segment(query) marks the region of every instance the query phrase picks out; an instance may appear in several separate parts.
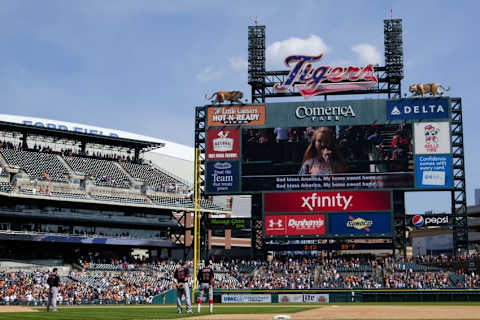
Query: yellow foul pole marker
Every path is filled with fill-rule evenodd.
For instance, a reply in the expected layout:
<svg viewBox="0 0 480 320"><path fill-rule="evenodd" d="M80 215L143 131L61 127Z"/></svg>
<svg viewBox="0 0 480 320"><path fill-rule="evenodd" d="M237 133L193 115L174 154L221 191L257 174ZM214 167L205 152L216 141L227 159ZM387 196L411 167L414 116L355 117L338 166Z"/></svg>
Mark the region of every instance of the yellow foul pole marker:
<svg viewBox="0 0 480 320"><path fill-rule="evenodd" d="M195 303L195 293L197 286L197 271L199 262L200 250L200 222L200 214L198 206L199 199L200 195L199 176L199 151L197 147L195 150L195 155L194 172L195 170L194 179L194 240L194 244L193 273L192 298L192 304Z"/></svg>

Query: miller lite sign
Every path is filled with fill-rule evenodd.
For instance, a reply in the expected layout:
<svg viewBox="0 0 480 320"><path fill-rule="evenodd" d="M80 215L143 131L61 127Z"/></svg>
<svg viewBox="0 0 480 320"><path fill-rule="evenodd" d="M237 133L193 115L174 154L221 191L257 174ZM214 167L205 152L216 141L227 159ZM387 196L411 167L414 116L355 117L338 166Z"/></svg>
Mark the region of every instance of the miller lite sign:
<svg viewBox="0 0 480 320"><path fill-rule="evenodd" d="M291 68L290 72L283 83L278 83L274 85L274 91L278 93L286 93L294 84L298 91L306 99L316 95L337 92L344 92L371 88L377 85L378 81L374 73L374 68L371 63L363 67L351 66L346 67L338 66L321 65L315 68L312 63L322 60L323 54L317 56L297 55L288 56L285 61L286 66Z"/></svg>

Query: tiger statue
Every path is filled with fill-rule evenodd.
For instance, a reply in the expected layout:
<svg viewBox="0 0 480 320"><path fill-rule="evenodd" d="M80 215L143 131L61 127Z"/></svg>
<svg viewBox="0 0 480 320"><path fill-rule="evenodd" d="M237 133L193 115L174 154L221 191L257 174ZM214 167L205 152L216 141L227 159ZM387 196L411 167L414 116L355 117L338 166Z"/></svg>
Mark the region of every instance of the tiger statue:
<svg viewBox="0 0 480 320"><path fill-rule="evenodd" d="M216 102L219 104L223 103L225 101L230 101L231 105L233 102L237 102L241 104L242 104L241 99L242 97L243 99L243 93L240 91L218 91L214 93L213 93L211 97L207 97L207 95L205 95L206 100L210 100L214 103ZM216 98L212 100L215 96Z"/></svg>
<svg viewBox="0 0 480 320"><path fill-rule="evenodd" d="M450 87L444 88L441 84L433 83L425 83L423 84L414 84L409 86L409 90L412 94L414 96L419 96L423 97L428 93L432 96L443 95L444 92L440 92L439 89L440 88L444 91L449 91Z"/></svg>

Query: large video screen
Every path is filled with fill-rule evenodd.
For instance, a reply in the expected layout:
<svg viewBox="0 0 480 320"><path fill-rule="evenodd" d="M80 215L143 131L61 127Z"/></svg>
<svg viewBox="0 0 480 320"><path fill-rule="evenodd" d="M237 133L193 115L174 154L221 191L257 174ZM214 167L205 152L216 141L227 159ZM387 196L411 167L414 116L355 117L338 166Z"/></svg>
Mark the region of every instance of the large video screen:
<svg viewBox="0 0 480 320"><path fill-rule="evenodd" d="M343 190L390 190L394 189L417 190L447 190L452 188L453 182L449 120L450 104L449 97L389 100L377 99L274 103L259 105L207 106L205 191L207 195L222 194L249 194L259 192L289 192Z"/></svg>
<svg viewBox="0 0 480 320"><path fill-rule="evenodd" d="M243 130L242 135L242 180L244 190L290 190L351 188L360 189L397 188L411 188L414 184L412 124L399 124L397 125L285 127Z"/></svg>

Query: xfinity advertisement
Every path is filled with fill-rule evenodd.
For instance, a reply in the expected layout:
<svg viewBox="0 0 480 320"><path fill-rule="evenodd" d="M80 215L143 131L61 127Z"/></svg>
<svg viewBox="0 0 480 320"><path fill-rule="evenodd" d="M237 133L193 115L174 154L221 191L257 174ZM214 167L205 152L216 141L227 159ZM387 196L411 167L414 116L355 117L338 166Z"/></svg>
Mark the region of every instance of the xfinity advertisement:
<svg viewBox="0 0 480 320"><path fill-rule="evenodd" d="M391 211L391 201L390 192L386 191L340 191L336 192L298 192L276 193L265 193L263 198L264 204L264 213L289 212L293 213L298 212L342 212L365 211Z"/></svg>

